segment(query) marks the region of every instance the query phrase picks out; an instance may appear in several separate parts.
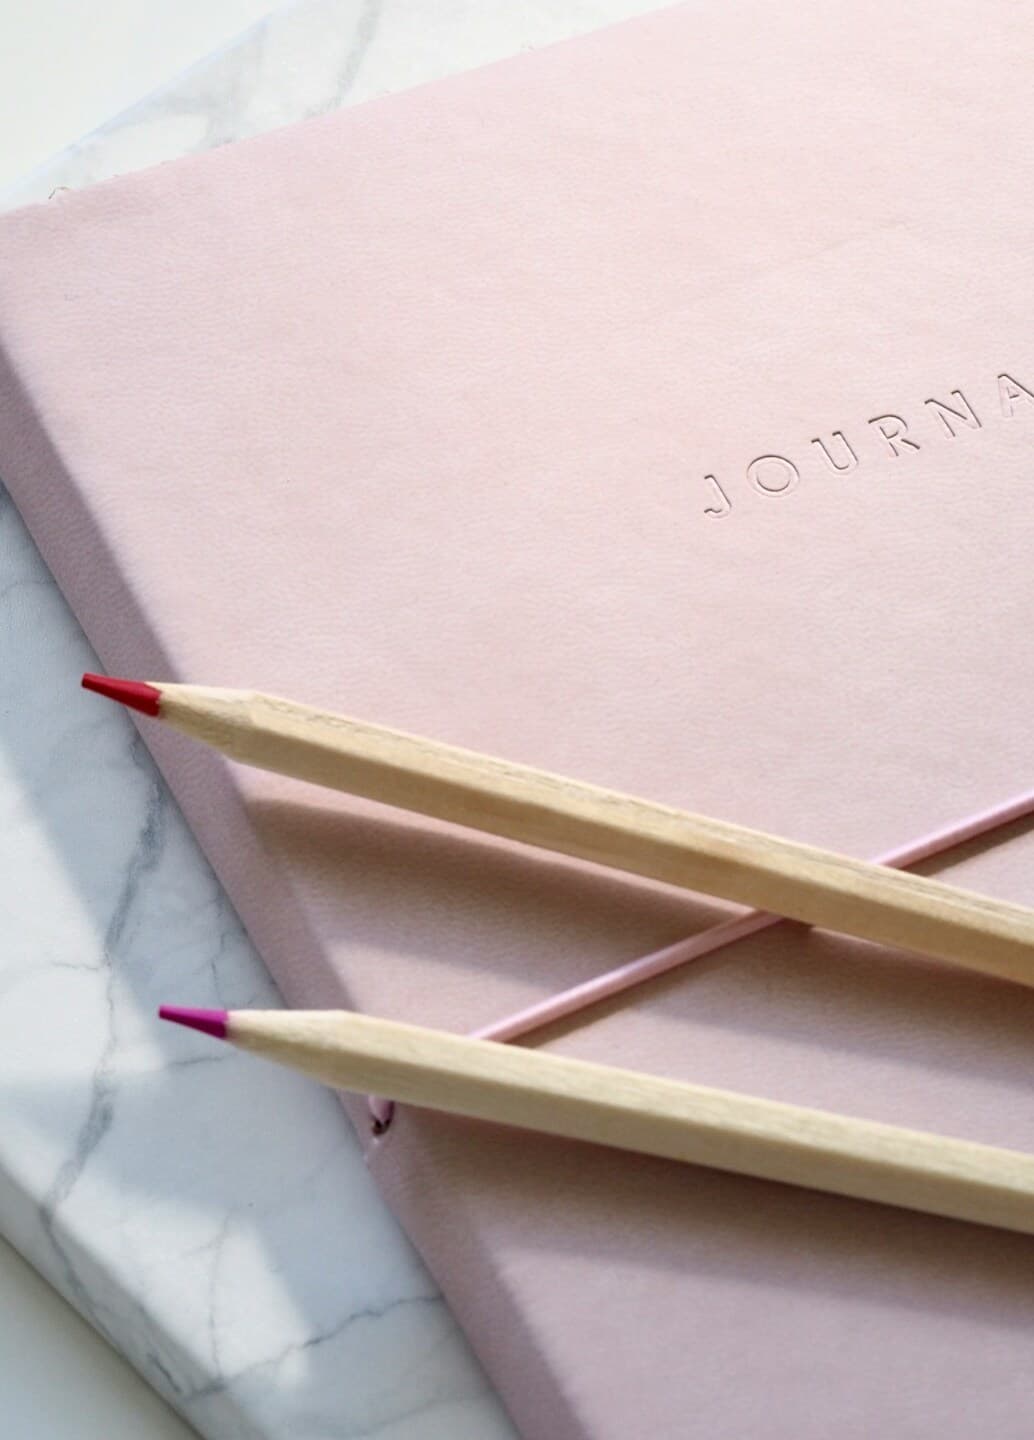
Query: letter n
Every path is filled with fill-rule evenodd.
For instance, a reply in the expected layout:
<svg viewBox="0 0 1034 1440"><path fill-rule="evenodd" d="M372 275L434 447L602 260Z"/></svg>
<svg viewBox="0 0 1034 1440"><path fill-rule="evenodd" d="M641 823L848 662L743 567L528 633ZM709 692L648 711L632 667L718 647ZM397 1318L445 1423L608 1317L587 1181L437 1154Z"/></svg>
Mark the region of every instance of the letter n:
<svg viewBox="0 0 1034 1440"><path fill-rule="evenodd" d="M956 409L934 398L929 399L924 402L942 424L948 437L955 438L957 433L954 422L965 425L972 429L982 428L980 421L961 391L953 389L950 393L962 408Z"/></svg>

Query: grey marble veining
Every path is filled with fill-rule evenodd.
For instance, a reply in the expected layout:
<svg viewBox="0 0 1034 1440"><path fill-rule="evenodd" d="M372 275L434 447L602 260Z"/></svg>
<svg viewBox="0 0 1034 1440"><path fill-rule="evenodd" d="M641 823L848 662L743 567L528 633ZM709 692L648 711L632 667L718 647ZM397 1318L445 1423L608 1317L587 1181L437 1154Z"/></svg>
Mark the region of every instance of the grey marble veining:
<svg viewBox="0 0 1034 1440"><path fill-rule="evenodd" d="M456 0L430 5L424 0L294 0L254 29L235 46L220 53L71 148L53 165L21 181L2 197L7 206L47 197L60 185L74 188L273 129L341 106L361 102L575 36L659 8L654 0L522 0Z"/></svg>
<svg viewBox="0 0 1034 1440"><path fill-rule="evenodd" d="M0 974L0 1225L11 1240L204 1434L222 1437L390 1436L413 1440L508 1436L511 1432L436 1289L374 1190L347 1122L331 1095L295 1077L157 1025L154 1007L170 995L214 1006L276 1005L276 993L125 714L78 691L77 676L96 662L5 493L0 492L0 910L4 934Z"/></svg>
<svg viewBox="0 0 1034 1440"><path fill-rule="evenodd" d="M277 1004L274 989L125 713L78 690L78 676L97 663L6 494L0 491L0 1229L203 1434L221 1440L345 1440L512 1440L512 1429L429 1276L376 1194L345 1118L331 1095L293 1076L154 1021L162 1000L226 1007ZM8 206L236 139L333 107L425 81L653 8L627 0L510 4L298 0L171 88L136 107L7 194Z"/></svg>

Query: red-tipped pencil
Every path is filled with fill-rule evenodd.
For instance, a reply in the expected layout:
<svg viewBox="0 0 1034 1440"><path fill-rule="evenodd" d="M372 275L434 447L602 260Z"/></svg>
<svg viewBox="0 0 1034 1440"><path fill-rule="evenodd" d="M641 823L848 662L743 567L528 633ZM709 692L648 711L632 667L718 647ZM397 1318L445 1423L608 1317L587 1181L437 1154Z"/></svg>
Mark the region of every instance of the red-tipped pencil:
<svg viewBox="0 0 1034 1440"><path fill-rule="evenodd" d="M212 1011L165 1006L162 1017L212 1035L338 1088L384 1094L415 1105L565 1137L1034 1234L1034 1157L959 1140L912 1131L531 1050L452 1035L348 1012Z"/></svg>
<svg viewBox="0 0 1034 1440"><path fill-rule="evenodd" d="M82 677L82 687L116 701L134 710L152 717L158 717L160 713L161 688L150 684L100 675L87 672Z"/></svg>
<svg viewBox="0 0 1034 1440"><path fill-rule="evenodd" d="M82 683L162 721L244 763L548 849L1030 985L1034 985L1034 911L915 876L504 761L253 692L173 684L119 680L89 675Z"/></svg>

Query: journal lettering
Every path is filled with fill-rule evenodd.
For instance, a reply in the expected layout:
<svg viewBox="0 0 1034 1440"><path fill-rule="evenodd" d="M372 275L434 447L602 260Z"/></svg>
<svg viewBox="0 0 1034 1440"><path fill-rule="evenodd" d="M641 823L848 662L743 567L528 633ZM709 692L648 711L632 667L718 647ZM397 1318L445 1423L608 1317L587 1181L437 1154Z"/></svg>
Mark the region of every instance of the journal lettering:
<svg viewBox="0 0 1034 1440"><path fill-rule="evenodd" d="M989 403L979 410L960 388L930 396L906 415L896 411L878 412L849 430L836 427L799 442L785 452L764 452L747 461L740 473L729 477L712 473L704 474L705 496L703 515L710 519L726 518L740 503L741 496L780 499L794 492L803 480L842 477L879 461L904 465L927 447L957 440L962 434L984 430L986 424L1013 421L1026 412L1034 419L1034 389L1004 371L996 376Z"/></svg>

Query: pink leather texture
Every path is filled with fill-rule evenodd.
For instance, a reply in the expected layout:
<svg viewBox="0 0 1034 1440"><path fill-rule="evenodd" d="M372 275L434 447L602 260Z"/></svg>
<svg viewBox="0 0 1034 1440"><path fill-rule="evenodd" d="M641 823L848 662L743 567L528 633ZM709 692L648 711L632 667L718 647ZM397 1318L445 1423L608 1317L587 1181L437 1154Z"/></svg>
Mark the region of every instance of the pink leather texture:
<svg viewBox="0 0 1034 1440"><path fill-rule="evenodd" d="M117 674L263 689L859 855L875 854L1030 785L1034 504L1034 143L1030 87L1034 5L709 0L13 214L0 224L0 471L107 668ZM1028 1440L1034 1428L1034 1244L1017 1236L403 1109L369 1163L462 1319L527 1440L933 1440ZM290 1004L344 1005L462 1031L714 922L722 906L232 766L144 720L143 733ZM556 1051L1034 1151L1034 993L860 943L790 927L756 937L542 1037ZM967 887L1034 904L1034 840L1023 825L937 869Z"/></svg>

